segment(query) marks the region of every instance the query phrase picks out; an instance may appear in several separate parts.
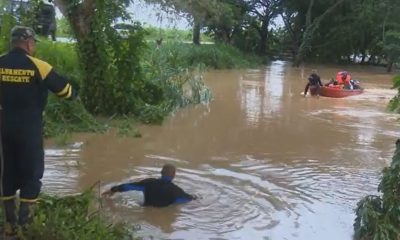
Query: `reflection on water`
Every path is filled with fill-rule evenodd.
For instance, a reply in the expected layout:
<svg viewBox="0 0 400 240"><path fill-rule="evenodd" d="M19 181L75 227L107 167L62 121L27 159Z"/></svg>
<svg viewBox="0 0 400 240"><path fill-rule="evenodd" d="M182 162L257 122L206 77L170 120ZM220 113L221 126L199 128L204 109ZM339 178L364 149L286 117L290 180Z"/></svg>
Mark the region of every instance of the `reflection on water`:
<svg viewBox="0 0 400 240"><path fill-rule="evenodd" d="M80 151L82 143L77 143L70 146L67 150L64 148L49 148L45 150L45 162L46 166L43 178L43 182L45 182L43 191L51 193L66 194L75 193L79 189L78 185L79 169L79 165Z"/></svg>
<svg viewBox="0 0 400 240"><path fill-rule="evenodd" d="M275 114L280 114L281 98L283 95L283 70L286 62L278 61L274 62L265 70L265 74L260 74L260 70L255 70L251 71L241 78L240 84L241 90L241 108L246 114L248 124L252 125L256 125L263 119L274 115Z"/></svg>
<svg viewBox="0 0 400 240"><path fill-rule="evenodd" d="M329 79L339 69L335 67L311 66L303 69L291 68L289 63L278 61L263 69L211 71L204 77L213 92L214 100L207 106L195 106L179 110L161 126L143 126L141 130L143 137L138 139L116 137L112 132L104 135L83 135L76 138L85 145L66 150L54 149L47 151L47 171L44 181L47 190L61 193L80 190L101 179L105 182L105 188L120 182L140 180L147 177L158 177L161 166L166 163L175 164L178 168L176 183L188 192L197 195L200 199L187 204L158 209L142 207L143 195L139 192L117 194L105 204L113 218L142 226L138 233L146 239L345 239L351 240L355 206L358 200L367 194L375 194L381 169L389 163L393 153L395 140L399 134L396 114L386 113L386 103L396 92L390 89L390 76L373 69L361 68L347 69L367 88L364 94L343 99L304 97L299 93L303 91L308 72L316 67L323 79ZM70 167L79 156L80 167Z"/></svg>

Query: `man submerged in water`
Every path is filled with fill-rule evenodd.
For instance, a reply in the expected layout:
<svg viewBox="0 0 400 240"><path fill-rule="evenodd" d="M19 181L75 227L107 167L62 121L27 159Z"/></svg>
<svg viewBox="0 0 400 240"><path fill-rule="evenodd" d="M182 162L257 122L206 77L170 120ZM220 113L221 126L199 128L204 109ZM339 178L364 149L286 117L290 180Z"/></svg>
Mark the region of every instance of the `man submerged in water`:
<svg viewBox="0 0 400 240"><path fill-rule="evenodd" d="M164 207L176 203L185 203L196 199L196 197L189 194L173 183L171 182L175 176L176 170L175 166L169 164L165 164L161 171L161 178L157 179L153 178L148 178L141 181L123 184L114 186L109 190L101 194L104 196L111 196L117 192L123 192L135 190L144 192L144 206Z"/></svg>

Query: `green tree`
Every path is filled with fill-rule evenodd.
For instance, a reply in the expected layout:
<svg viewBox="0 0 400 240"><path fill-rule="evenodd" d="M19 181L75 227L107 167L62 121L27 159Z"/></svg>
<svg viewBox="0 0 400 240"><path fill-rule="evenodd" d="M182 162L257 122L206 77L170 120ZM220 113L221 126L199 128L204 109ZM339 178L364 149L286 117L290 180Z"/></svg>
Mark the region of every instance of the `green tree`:
<svg viewBox="0 0 400 240"><path fill-rule="evenodd" d="M193 28L192 33L193 37L192 39L194 44L199 45L200 43L200 34L201 30L211 18L215 18L215 16L223 17L223 5L220 1L216 0L204 0L200 1L196 0L144 0L148 3L158 4L163 7L164 11L172 11L180 15L185 17L188 21L192 23Z"/></svg>
<svg viewBox="0 0 400 240"><path fill-rule="evenodd" d="M383 50L386 56L388 62L387 67L387 72L391 72L393 67L394 62L399 62L400 58L400 31L398 31L392 30L385 33L385 39L383 43Z"/></svg>
<svg viewBox="0 0 400 240"><path fill-rule="evenodd" d="M299 66L303 62L305 57L310 50L311 46L312 40L322 21L330 14L341 4L346 0L340 0L336 1L323 10L319 9L320 14L315 16L313 13L314 3L315 5L315 0L310 0L308 4L307 13L306 11L305 20L304 31L302 35L300 46L298 48L294 61L294 66Z"/></svg>
<svg viewBox="0 0 400 240"><path fill-rule="evenodd" d="M254 20L251 22L251 26L255 28L259 35L258 52L260 55L266 55L269 30L270 25L272 20L280 13L281 9L281 0L252 0L248 2L249 8L249 15L254 16Z"/></svg>
<svg viewBox="0 0 400 240"><path fill-rule="evenodd" d="M247 3L243 0L221 0L218 5L219 7L218 14L211 16L206 23L206 27L209 34L214 37L217 42L221 42L229 44L233 43L234 36L241 31L245 25L246 17L248 9Z"/></svg>
<svg viewBox="0 0 400 240"><path fill-rule="evenodd" d="M57 20L57 36L72 37L73 35L73 34L72 30L68 21L65 17L63 17L58 19Z"/></svg>
<svg viewBox="0 0 400 240"><path fill-rule="evenodd" d="M116 18L128 19L126 8L130 1L119 0L115 1L91 0L78 1L54 0L61 11L70 23L78 44L79 54L85 74L85 78L82 82L82 86L81 95L86 107L93 113L100 114L111 114L115 113L124 114L132 113L136 112L139 105L143 103L144 95L148 86L143 77L140 62L141 55L146 46L143 37L144 32L139 25L135 25L135 30L130 32L131 33L127 39L123 39L112 26Z"/></svg>

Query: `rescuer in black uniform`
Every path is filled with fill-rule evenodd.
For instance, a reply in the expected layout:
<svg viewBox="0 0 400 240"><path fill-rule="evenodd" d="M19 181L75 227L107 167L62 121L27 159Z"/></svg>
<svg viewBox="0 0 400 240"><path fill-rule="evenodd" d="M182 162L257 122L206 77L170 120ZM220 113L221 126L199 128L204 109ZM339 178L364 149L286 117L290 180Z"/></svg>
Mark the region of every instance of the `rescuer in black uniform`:
<svg viewBox="0 0 400 240"><path fill-rule="evenodd" d="M131 183L127 183L119 185L113 187L109 190L103 193L103 196L111 196L117 192L123 192L135 190L144 192L144 206L164 207L176 203L185 203L190 201L196 199L196 197L189 194L173 183L172 182L173 178L175 177L176 169L173 165L167 164L163 166L161 173L161 178L157 179L153 178L148 178L141 181Z"/></svg>
<svg viewBox="0 0 400 240"><path fill-rule="evenodd" d="M320 87L323 86L319 75L318 75L316 70L312 70L312 72L308 78L308 82L305 88L304 92L304 96L306 96L309 89L312 96L318 96L319 94Z"/></svg>
<svg viewBox="0 0 400 240"><path fill-rule="evenodd" d="M35 32L30 27L16 26L11 31L11 50L6 54L0 57L0 90L1 118L1 131L3 154L1 173L2 182L1 189L1 199L4 203L6 219L5 232L12 235L15 231L17 224L22 226L30 222L33 212L33 208L41 189L41 180L44 170L44 159L42 114L45 108L47 101L48 89L62 98L71 99L76 95L75 91L65 78L56 73L51 65L32 56L36 46ZM16 193L19 189L20 203L18 217L16 213Z"/></svg>

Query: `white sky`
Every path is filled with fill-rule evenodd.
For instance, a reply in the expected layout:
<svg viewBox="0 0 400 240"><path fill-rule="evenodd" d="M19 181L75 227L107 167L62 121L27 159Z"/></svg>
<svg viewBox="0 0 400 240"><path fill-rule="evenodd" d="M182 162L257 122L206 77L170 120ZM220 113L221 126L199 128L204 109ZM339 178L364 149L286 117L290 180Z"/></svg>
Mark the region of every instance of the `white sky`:
<svg viewBox="0 0 400 240"><path fill-rule="evenodd" d="M133 4L128 8L128 12L130 13L133 20L138 21L144 24L144 26L149 26L165 28L174 28L178 29L185 30L191 29L189 22L184 18L177 16L173 14L168 14L161 10L158 6L154 5L150 5L145 3L141 0L136 0L134 4ZM283 22L279 16L275 21L278 26L282 26ZM57 10L57 16L61 18L61 13Z"/></svg>
<svg viewBox="0 0 400 240"><path fill-rule="evenodd" d="M191 29L189 22L184 18L170 14L168 14L161 10L158 6L154 5L145 4L142 0L138 0L133 4L127 9L134 21L138 21L147 26L159 27L164 28L174 28L184 30ZM61 18L62 15L57 8L56 12L57 18Z"/></svg>
<svg viewBox="0 0 400 240"><path fill-rule="evenodd" d="M189 22L184 18L177 16L173 14L168 14L161 10L159 6L155 5L151 5L147 4L140 0L137 1L128 8L128 11L131 15L134 20L141 22L146 25L154 26L155 27L168 28L187 29L191 29Z"/></svg>

